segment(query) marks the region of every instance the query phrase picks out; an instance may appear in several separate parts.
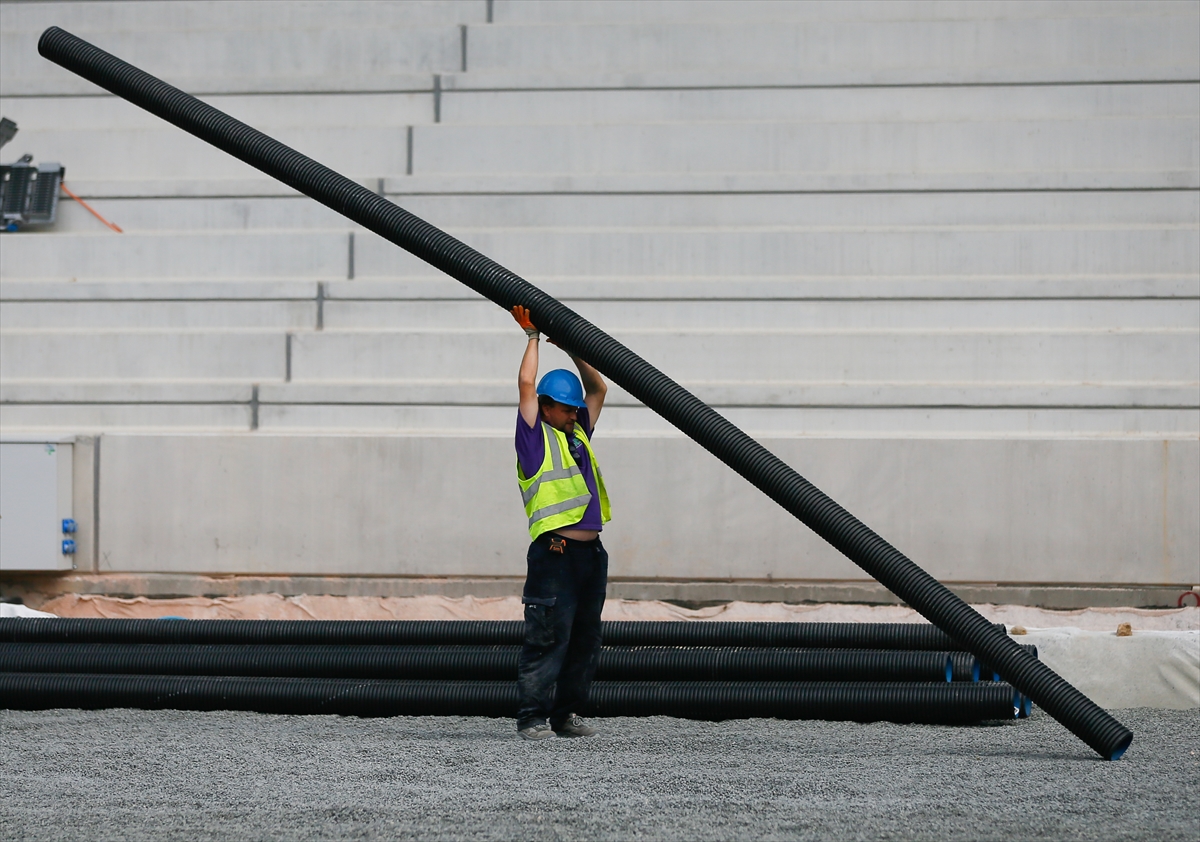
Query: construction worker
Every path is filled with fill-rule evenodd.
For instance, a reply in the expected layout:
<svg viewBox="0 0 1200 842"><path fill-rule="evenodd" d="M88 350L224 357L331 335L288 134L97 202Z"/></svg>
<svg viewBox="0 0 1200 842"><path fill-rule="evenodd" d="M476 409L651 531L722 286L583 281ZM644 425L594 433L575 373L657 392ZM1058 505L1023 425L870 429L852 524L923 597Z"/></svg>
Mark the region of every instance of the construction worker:
<svg viewBox="0 0 1200 842"><path fill-rule="evenodd" d="M519 408L516 427L517 476L527 515L531 542L527 556L527 577L523 591L525 631L518 669L519 696L518 733L525 739L592 736L597 731L575 714L585 701L597 666L601 641L601 613L605 599L608 557L598 535L610 517L609 500L590 439L604 403L607 387L599 372L581 359L573 358L580 376L563 369L553 370L537 381L539 331L530 321L529 311L518 304L510 312L529 337L519 371Z"/></svg>

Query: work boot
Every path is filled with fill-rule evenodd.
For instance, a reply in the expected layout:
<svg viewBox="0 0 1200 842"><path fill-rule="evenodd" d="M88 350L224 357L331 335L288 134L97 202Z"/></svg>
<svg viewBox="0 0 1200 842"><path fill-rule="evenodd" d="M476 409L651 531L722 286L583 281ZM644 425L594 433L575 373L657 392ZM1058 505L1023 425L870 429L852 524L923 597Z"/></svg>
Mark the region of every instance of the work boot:
<svg viewBox="0 0 1200 842"><path fill-rule="evenodd" d="M571 713L565 722L553 730L560 737L586 737L595 735L599 732L594 728L585 724L581 718L577 714Z"/></svg>
<svg viewBox="0 0 1200 842"><path fill-rule="evenodd" d="M542 740L556 737L555 733L548 724L544 723L538 723L518 731L521 738L528 740Z"/></svg>

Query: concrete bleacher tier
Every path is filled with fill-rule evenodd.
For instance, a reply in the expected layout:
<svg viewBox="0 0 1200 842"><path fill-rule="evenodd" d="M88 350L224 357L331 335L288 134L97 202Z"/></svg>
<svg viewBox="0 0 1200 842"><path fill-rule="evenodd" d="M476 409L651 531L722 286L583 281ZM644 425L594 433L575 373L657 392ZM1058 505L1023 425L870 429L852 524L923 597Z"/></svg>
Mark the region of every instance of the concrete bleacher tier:
<svg viewBox="0 0 1200 842"><path fill-rule="evenodd" d="M519 577L523 572L522 512L511 475L516 370L525 340L506 313L394 246L264 175L38 57L36 37L56 24L207 100L426 218L561 299L741 425L936 576L956 582L1194 585L1200 491L1200 6L1193 2L884 2L447 0L400 2L29 2L0 4L0 110L21 128L1 157L62 161L68 185L126 231L116 235L67 199L53 228L0 238L0 425L6 437L75 437L80 568L97 572ZM612 390L597 442L617 511L607 535L614 578L844 580L866 576L617 386ZM543 370L570 363L544 343Z"/></svg>

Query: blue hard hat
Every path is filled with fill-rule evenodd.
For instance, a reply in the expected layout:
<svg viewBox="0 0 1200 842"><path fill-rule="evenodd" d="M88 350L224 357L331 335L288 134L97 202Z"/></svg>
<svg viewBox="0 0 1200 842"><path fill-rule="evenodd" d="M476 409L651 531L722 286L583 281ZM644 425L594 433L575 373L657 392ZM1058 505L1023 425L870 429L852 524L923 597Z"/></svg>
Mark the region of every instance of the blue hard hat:
<svg viewBox="0 0 1200 842"><path fill-rule="evenodd" d="M537 394L547 396L560 403L579 408L585 407L583 388L580 379L573 373L564 369L557 369L549 372L543 376L537 386Z"/></svg>

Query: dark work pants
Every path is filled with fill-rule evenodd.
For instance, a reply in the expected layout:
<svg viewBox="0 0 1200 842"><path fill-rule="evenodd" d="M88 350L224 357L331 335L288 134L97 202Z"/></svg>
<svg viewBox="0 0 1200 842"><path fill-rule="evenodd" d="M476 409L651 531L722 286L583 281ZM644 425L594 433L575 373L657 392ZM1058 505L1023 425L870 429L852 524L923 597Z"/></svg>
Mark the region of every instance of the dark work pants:
<svg viewBox="0 0 1200 842"><path fill-rule="evenodd" d="M556 729L587 700L589 688L596 669L601 643L601 613L605 599L608 557L600 540L580 542L546 532L530 545L527 559L528 571L523 593L525 631L518 667L519 707L517 728L521 729L547 721ZM562 553L551 550L551 539L560 546L565 542Z"/></svg>

